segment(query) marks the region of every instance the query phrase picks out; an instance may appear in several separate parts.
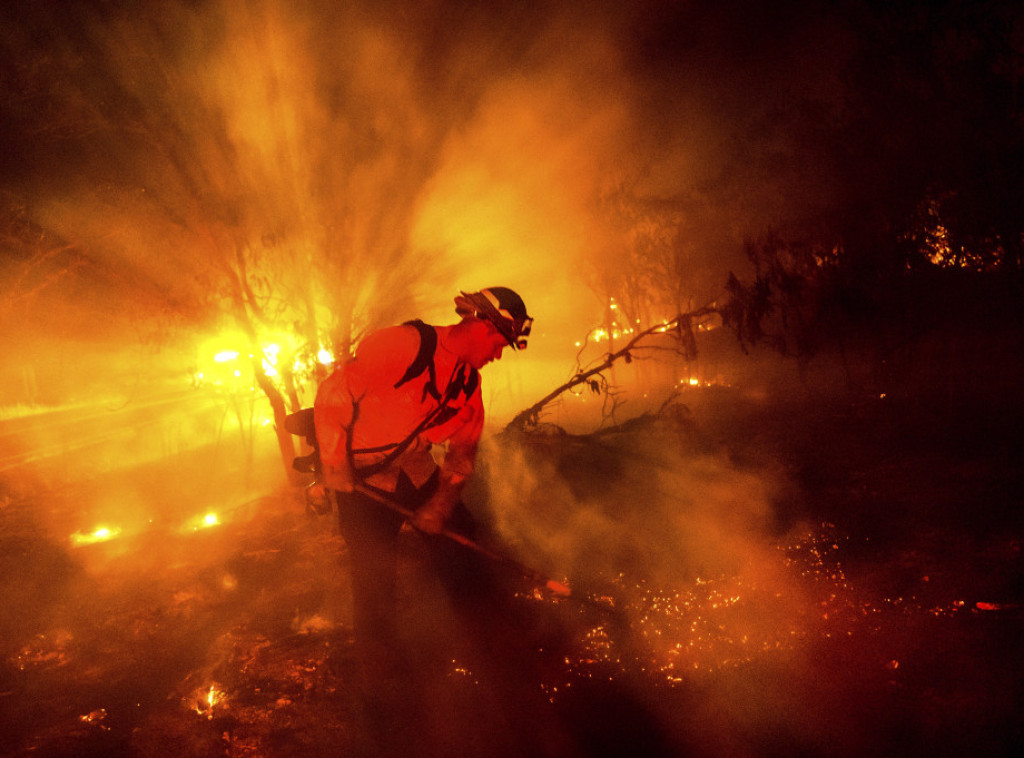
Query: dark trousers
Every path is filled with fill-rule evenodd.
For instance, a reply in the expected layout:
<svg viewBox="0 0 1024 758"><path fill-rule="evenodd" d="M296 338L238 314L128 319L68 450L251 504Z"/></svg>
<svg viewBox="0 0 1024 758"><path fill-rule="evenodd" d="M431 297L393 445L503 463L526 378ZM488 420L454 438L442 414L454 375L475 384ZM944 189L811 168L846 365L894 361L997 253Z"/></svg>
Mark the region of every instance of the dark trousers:
<svg viewBox="0 0 1024 758"><path fill-rule="evenodd" d="M529 636L522 636L513 608L515 572L444 536L419 535L430 559L426 570L433 571L448 601L443 614L419 624L400 639L397 601L398 536L405 518L365 495L338 493L339 527L349 550L360 701L370 719L371 731L384 747L382 755L443 755L452 753L442 748L424 753L424 746L438 739L437 726L449 723L478 735L481 729L503 746L522 743L521 755L559 755L567 753L542 749L558 739L558 725L548 720L540 730L537 725L550 711L533 671L535 649ZM445 698L437 699L456 659L485 683L471 719L481 720L459 724L460 713ZM404 507L413 511L434 492L431 484L417 490L405 479L394 498ZM460 502L447 527L478 540L477 528L467 508Z"/></svg>
<svg viewBox="0 0 1024 758"><path fill-rule="evenodd" d="M405 518L363 493L339 493L337 497L339 528L349 550L353 609L353 623L357 644L369 655L381 654L382 648L396 648L398 623L396 601L398 537ZM475 619L490 612L496 593L492 566L470 550L443 536L420 535L429 550L431 563L457 612L468 614ZM406 509L414 510L425 502L437 487L434 478L417 490L403 474L393 499ZM476 525L465 504L459 503L447 527L475 539Z"/></svg>

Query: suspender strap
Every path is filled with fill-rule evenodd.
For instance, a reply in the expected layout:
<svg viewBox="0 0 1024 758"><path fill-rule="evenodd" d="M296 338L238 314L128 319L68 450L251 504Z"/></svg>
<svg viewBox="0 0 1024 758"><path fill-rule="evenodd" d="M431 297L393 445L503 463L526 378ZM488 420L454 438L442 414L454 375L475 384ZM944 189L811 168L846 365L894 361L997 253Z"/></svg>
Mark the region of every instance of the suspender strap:
<svg viewBox="0 0 1024 758"><path fill-rule="evenodd" d="M420 339L420 344L416 358L408 367L405 373L394 386L396 389L422 374L425 370L429 371L429 380L424 388L424 400L427 392L436 400L440 400L440 394L437 387L436 372L433 359L436 351L438 339L436 330L422 321L417 319L403 324L415 327L419 333Z"/></svg>
<svg viewBox="0 0 1024 758"><path fill-rule="evenodd" d="M418 436L428 429L445 423L455 415L456 411L447 406L463 392L467 399L474 393L479 383L479 373L474 367L462 366L450 380L443 397L438 389L434 359L438 341L436 329L419 320L405 323L416 328L420 335L420 345L415 359L398 382L393 385L396 389L427 371L430 375L424 387L422 401L429 395L438 403L402 441L369 448L351 449L351 435L349 435L349 459L353 469L361 479L379 472L391 465L412 443ZM363 467L355 467L353 455L375 453L389 451L381 460ZM358 412L354 407L355 414L351 423L354 428Z"/></svg>

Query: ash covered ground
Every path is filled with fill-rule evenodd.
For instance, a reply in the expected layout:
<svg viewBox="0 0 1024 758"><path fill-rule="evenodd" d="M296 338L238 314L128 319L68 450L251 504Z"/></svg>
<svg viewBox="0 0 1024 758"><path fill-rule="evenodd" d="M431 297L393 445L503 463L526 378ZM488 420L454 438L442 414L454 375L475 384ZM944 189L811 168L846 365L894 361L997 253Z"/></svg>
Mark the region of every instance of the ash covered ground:
<svg viewBox="0 0 1024 758"><path fill-rule="evenodd" d="M672 411L594 435L558 433L490 441L473 505L512 555L571 584L575 598L561 601L535 593L511 571L508 580L511 614L470 631L461 627L429 571L416 533L403 532L400 597L406 665L387 710L371 708L352 647L345 547L331 518L307 516L299 493L278 489L218 512L217 523L179 529L190 507L180 502L180 518L147 523L110 539L76 545L70 540L97 490L111 482L59 483L59 478L7 481L2 502L0 720L3 756L557 755L561 756L1014 755L1023 747L1024 583L1022 579L1020 409L958 406L956 414L915 404L753 400L726 388L706 388ZM153 471L120 473L159 488L166 460ZM193 483L195 503L217 482ZM497 466L510 466L517 474L501 483Z"/></svg>

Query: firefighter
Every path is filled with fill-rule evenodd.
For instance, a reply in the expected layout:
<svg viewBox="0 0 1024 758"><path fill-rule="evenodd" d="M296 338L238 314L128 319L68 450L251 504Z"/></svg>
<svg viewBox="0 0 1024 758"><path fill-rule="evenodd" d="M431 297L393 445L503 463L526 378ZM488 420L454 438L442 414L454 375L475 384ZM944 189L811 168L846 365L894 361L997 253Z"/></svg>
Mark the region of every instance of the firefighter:
<svg viewBox="0 0 1024 758"><path fill-rule="evenodd" d="M462 293L454 299L459 322L448 326L431 326L418 321L382 329L365 336L352 359L339 366L318 388L313 415L322 468L321 480L337 501L340 530L349 549L356 644L364 659L385 660L396 643L395 607L397 539L405 517L381 505L380 499L391 500L414 514L410 520L441 560L435 561L445 580L469 586L480 579L480 572L457 566L467 552L439 535L445 527L471 536L475 525L460 496L472 472L484 421L479 371L509 348L524 350L532 321L520 296L506 287L491 287L478 292ZM443 455L432 454L439 445Z"/></svg>

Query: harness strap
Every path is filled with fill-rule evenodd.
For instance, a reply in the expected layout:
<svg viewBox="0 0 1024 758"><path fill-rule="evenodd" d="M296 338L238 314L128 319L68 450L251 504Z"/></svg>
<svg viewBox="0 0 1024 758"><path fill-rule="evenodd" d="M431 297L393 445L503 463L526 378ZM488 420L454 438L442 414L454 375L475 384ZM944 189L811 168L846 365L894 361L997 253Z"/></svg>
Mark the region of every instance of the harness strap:
<svg viewBox="0 0 1024 758"><path fill-rule="evenodd" d="M468 400L479 386L479 373L474 367L462 366L448 383L443 398L438 388L434 360L438 340L436 330L419 319L405 323L416 328L420 335L420 345L416 357L394 387L397 388L428 371L429 378L424 387L422 401L429 395L438 403L406 437L399 442L355 450L349 448L350 461L355 472L361 479L383 470L402 454L415 439L426 430L445 423L455 416L458 411L448 406L463 392ZM389 451L385 457L375 463L357 468L354 464L354 455L375 453ZM355 415L352 420L353 428L356 420Z"/></svg>
<svg viewBox="0 0 1024 758"><path fill-rule="evenodd" d="M396 389L422 374L425 370L429 371L429 380L424 388L423 400L428 393L436 400L440 401L440 395L437 385L436 372L433 359L436 351L438 338L436 330L418 319L409 321L404 324L415 327L419 333L420 343L416 357L408 367L404 375L393 385Z"/></svg>

